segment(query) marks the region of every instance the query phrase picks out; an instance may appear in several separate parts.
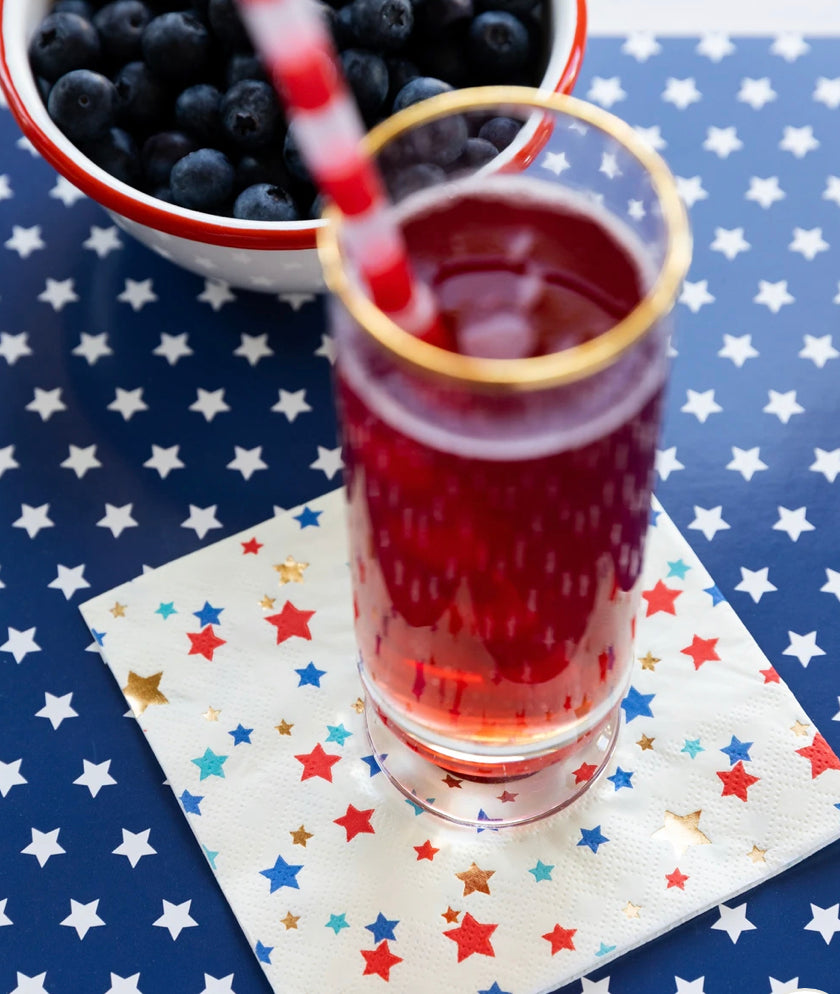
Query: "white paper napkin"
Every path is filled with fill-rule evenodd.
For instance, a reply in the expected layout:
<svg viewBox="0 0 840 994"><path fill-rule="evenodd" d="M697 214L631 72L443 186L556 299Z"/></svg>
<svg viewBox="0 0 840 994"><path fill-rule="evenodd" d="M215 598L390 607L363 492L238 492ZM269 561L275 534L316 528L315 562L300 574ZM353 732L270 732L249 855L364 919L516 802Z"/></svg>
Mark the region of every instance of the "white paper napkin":
<svg viewBox="0 0 840 994"><path fill-rule="evenodd" d="M87 601L81 609L161 764L267 976L278 994L310 994L315 990L370 991L383 982L405 994L428 994L431 964L436 987L458 994L531 994L552 990L766 879L840 837L840 764L666 515L655 510L646 559L636 661L618 745L604 777L570 809L535 825L501 831L452 828L403 798L379 771L366 740L353 634L342 491L336 491ZM470 788L441 781L440 791Z"/></svg>

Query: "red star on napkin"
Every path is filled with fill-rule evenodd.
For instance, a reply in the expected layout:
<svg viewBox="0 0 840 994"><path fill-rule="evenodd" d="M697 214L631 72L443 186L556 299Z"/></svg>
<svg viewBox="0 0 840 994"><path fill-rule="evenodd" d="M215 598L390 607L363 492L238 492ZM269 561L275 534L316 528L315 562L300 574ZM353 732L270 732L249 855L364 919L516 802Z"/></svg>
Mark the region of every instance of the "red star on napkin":
<svg viewBox="0 0 840 994"><path fill-rule="evenodd" d="M258 554L260 548L262 548L263 544L258 542L255 537L254 537L247 541L239 543L243 546L243 554Z"/></svg>
<svg viewBox="0 0 840 994"><path fill-rule="evenodd" d="M329 754L324 751L319 742L309 754L301 754L295 755L296 759L303 764L303 771L301 775L301 782L310 778L317 777L332 782L331 767L341 759L341 755Z"/></svg>
<svg viewBox="0 0 840 994"><path fill-rule="evenodd" d="M216 636L211 625L207 625L200 633L187 633L191 643L191 647L188 654L202 654L207 660L212 661L215 649L224 644L227 641Z"/></svg>
<svg viewBox="0 0 840 994"><path fill-rule="evenodd" d="M576 933L577 929L568 929L562 928L559 924L555 924L554 929L550 932L541 936L551 944L551 956L555 955L559 951L565 949L575 951L573 937Z"/></svg>
<svg viewBox="0 0 840 994"><path fill-rule="evenodd" d="M434 848L431 844L430 840L426 840L422 845L413 847L417 853L417 861L425 859L433 861L435 855L439 852L439 848Z"/></svg>
<svg viewBox="0 0 840 994"><path fill-rule="evenodd" d="M689 879L689 875L682 874L678 867L673 872L665 875L667 882L667 889L674 887L684 890L684 884Z"/></svg>
<svg viewBox="0 0 840 994"><path fill-rule="evenodd" d="M389 981L390 969L398 963L403 962L402 958L395 955L390 951L388 940L384 940L373 951L359 950L367 963L362 975L378 974L384 981Z"/></svg>
<svg viewBox="0 0 840 994"><path fill-rule="evenodd" d="M669 588L659 579L652 590L642 591L642 597L647 601L646 618L658 612L668 613L675 615L674 601L683 592L679 589Z"/></svg>
<svg viewBox="0 0 840 994"><path fill-rule="evenodd" d="M692 658L694 664L695 670L698 670L704 662L721 660L716 651L717 638L703 639L694 633L691 645L679 650Z"/></svg>
<svg viewBox="0 0 840 994"><path fill-rule="evenodd" d="M346 841L349 842L358 834L375 834L374 830L370 823L371 817L375 809L359 810L349 803L346 814L340 818L334 820L334 823L343 827L346 831Z"/></svg>
<svg viewBox="0 0 840 994"><path fill-rule="evenodd" d="M740 761L730 770L716 773L724 785L721 796L733 795L745 802L748 800L747 791L749 787L758 782L760 778L753 776L746 771L742 761Z"/></svg>
<svg viewBox="0 0 840 994"><path fill-rule="evenodd" d="M444 935L456 943L458 947L458 963L474 953L495 957L495 953L489 938L498 926L497 924L483 924L477 921L469 912L465 912L461 925L457 928L444 931Z"/></svg>
<svg viewBox="0 0 840 994"><path fill-rule="evenodd" d="M597 766L594 764L585 763L585 762L572 773L575 777L575 783L577 784L589 781L597 770Z"/></svg>
<svg viewBox="0 0 840 994"><path fill-rule="evenodd" d="M765 684L774 683L780 683L780 677L774 667L771 666L766 669L760 670L758 671L763 675Z"/></svg>
<svg viewBox="0 0 840 994"><path fill-rule="evenodd" d="M828 769L840 769L840 761L821 734L817 732L811 745L797 750L797 753L810 761L812 780L816 778Z"/></svg>
<svg viewBox="0 0 840 994"><path fill-rule="evenodd" d="M268 616L264 619L277 628L277 645L294 636L308 640L312 638L308 625L310 619L316 611L305 611L297 609L290 601L286 601L280 613Z"/></svg>

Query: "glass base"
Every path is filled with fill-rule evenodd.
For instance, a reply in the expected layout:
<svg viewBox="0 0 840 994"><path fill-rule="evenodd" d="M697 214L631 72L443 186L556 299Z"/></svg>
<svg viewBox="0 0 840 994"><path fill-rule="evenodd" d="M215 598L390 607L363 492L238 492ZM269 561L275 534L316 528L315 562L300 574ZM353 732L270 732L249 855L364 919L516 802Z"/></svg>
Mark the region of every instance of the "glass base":
<svg viewBox="0 0 840 994"><path fill-rule="evenodd" d="M584 793L600 775L608 763L617 739L621 718L620 705L609 717L597 734L570 755L532 774L506 779L484 781L466 778L435 764L413 750L385 724L374 707L369 704L365 711L368 737L376 762L388 778L419 811L427 811L455 824L488 831L534 822L560 811Z"/></svg>

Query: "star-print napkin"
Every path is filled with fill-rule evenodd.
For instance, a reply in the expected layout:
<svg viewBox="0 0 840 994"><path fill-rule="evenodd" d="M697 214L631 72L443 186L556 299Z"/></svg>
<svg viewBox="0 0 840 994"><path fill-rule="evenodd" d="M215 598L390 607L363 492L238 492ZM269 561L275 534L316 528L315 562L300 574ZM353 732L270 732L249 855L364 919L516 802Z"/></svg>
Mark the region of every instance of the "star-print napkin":
<svg viewBox="0 0 840 994"><path fill-rule="evenodd" d="M760 651L664 511L653 509L638 628L637 657L618 745L605 774L583 797L558 815L526 827L505 830L452 828L399 794L381 772L366 740L353 634L342 491L337 491L140 577L83 604L82 612L146 735L229 901L277 994L310 994L314 990L371 991L385 983L404 994L428 994L431 963L438 987L460 994L532 994L551 990L772 876L840 836L840 762ZM720 920L733 939L749 924L734 906ZM439 790L470 790L469 782L442 776ZM499 803L516 804L515 784L499 790ZM585 779L593 772L583 764L573 775Z"/></svg>

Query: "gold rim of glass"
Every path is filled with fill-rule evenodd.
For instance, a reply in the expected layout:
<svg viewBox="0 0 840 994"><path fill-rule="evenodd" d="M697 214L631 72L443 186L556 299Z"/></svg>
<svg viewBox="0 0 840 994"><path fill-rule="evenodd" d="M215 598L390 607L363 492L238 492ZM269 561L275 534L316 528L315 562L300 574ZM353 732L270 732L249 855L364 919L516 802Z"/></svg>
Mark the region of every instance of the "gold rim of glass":
<svg viewBox="0 0 840 994"><path fill-rule="evenodd" d="M663 159L649 147L626 122L598 107L571 96L515 86L487 86L451 91L408 107L377 125L365 137L366 152L373 157L394 139L409 130L454 113L498 108L499 104L559 112L595 127L622 145L650 175L667 233L664 261L650 290L626 317L595 339L550 355L513 359L473 358L454 353L421 340L399 327L347 276L339 244L341 214L333 207L324 212L329 222L318 231L318 249L328 290L338 296L354 320L397 360L431 376L486 389L512 391L545 388L583 379L610 365L671 310L691 260L691 238L687 215L673 176Z"/></svg>

